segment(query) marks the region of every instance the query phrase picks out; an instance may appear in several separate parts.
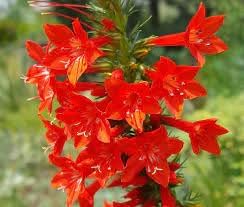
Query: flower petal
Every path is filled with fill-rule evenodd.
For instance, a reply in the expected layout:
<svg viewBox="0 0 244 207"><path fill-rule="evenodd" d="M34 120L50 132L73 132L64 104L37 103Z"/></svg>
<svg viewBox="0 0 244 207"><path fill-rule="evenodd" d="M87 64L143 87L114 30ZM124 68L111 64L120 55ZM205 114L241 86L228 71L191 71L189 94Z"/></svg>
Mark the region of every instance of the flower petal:
<svg viewBox="0 0 244 207"><path fill-rule="evenodd" d="M149 44L152 44L158 46L184 46L185 44L185 32L181 32L183 33L179 33L173 34L165 35L157 37L154 38L149 41Z"/></svg>
<svg viewBox="0 0 244 207"><path fill-rule="evenodd" d="M74 35L72 31L66 26L62 24L45 24L44 27L45 32L47 36L50 41L51 42L56 46L62 46L69 43L69 41Z"/></svg>
<svg viewBox="0 0 244 207"><path fill-rule="evenodd" d="M88 35L87 33L83 28L78 18L77 18L72 22L73 30L76 36L80 39L82 43L86 43L86 42L88 39Z"/></svg>
<svg viewBox="0 0 244 207"><path fill-rule="evenodd" d="M30 40L26 42L26 47L28 54L31 58L39 63L41 62L45 54L42 47L37 43L33 41L30 41Z"/></svg>
<svg viewBox="0 0 244 207"><path fill-rule="evenodd" d="M146 115L140 110L136 110L135 112L131 113L130 114L126 116L126 120L130 126L139 131L140 133L143 132L143 123L145 119Z"/></svg>
<svg viewBox="0 0 244 207"><path fill-rule="evenodd" d="M88 65L86 57L83 54L82 56L78 56L70 65L68 68L67 74L70 82L73 85L75 85L80 77L85 71L86 70Z"/></svg>
<svg viewBox="0 0 244 207"><path fill-rule="evenodd" d="M196 27L200 25L198 24L201 24L205 18L206 9L205 8L204 4L201 2L199 6L198 10L192 18L189 23L187 29L195 28Z"/></svg>

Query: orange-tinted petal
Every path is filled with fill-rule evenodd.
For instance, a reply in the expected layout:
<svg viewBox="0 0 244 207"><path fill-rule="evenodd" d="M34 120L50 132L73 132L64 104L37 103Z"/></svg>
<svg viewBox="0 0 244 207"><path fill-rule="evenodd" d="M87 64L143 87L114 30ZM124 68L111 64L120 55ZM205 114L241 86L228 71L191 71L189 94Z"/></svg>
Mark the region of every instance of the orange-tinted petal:
<svg viewBox="0 0 244 207"><path fill-rule="evenodd" d="M145 119L146 115L141 111L139 110L137 110L133 113L131 113L126 116L126 120L130 126L139 131L140 132L144 131L143 130L143 123Z"/></svg>
<svg viewBox="0 0 244 207"><path fill-rule="evenodd" d="M86 57L83 54L82 56L78 56L70 65L67 72L68 78L71 84L75 85L80 77L85 71L86 70L88 65Z"/></svg>
<svg viewBox="0 0 244 207"><path fill-rule="evenodd" d="M100 126L99 127L97 136L98 140L102 141L100 142L109 143L110 141L110 130L108 121L107 123L103 123L105 122L101 120L100 122Z"/></svg>
<svg viewBox="0 0 244 207"><path fill-rule="evenodd" d="M83 136L75 136L74 139L74 144L75 148L80 148L86 146L90 141L91 140L87 137Z"/></svg>
<svg viewBox="0 0 244 207"><path fill-rule="evenodd" d="M85 189L83 185L84 184L79 183L82 181L79 182L79 179L77 182L73 183L71 187L70 187L66 190L67 192L67 196L66 203L67 207L72 207L74 203L78 198L81 192L82 193Z"/></svg>

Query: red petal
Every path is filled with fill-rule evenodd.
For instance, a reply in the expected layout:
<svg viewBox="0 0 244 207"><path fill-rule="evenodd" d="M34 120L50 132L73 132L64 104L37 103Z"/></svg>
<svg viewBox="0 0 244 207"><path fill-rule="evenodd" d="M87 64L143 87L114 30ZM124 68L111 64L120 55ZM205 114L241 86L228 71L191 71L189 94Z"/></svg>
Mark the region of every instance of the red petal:
<svg viewBox="0 0 244 207"><path fill-rule="evenodd" d="M205 19L202 24L201 27L202 34L200 36L201 39L204 39L208 37L218 31L218 29L222 26L224 21L224 16L222 15L218 15L220 16L212 16Z"/></svg>
<svg viewBox="0 0 244 207"><path fill-rule="evenodd" d="M190 52L193 57L197 60L201 67L205 64L205 60L204 56L203 56L198 48L194 45L190 45L188 46L190 51Z"/></svg>
<svg viewBox="0 0 244 207"><path fill-rule="evenodd" d="M51 25L49 24L45 24L44 27L45 32L48 38L54 45L58 46L62 46L66 44L69 44L69 40L74 36L73 32L66 26L61 24L55 24Z"/></svg>
<svg viewBox="0 0 244 207"><path fill-rule="evenodd" d="M176 200L172 194L169 188L167 188L161 187L161 192L160 190L162 205L162 207L176 207Z"/></svg>
<svg viewBox="0 0 244 207"><path fill-rule="evenodd" d="M184 142L178 139L174 138L169 138L168 146L169 150L169 155L176 154L177 154L182 150L184 143Z"/></svg>
<svg viewBox="0 0 244 207"><path fill-rule="evenodd" d="M182 97L173 97L167 96L169 97L165 97L165 102L169 110L174 114L176 118L179 118L181 115L183 109L183 105L184 101Z"/></svg>
<svg viewBox="0 0 244 207"><path fill-rule="evenodd" d="M145 161L144 160L140 160L139 157L140 156L135 155L133 156L132 156L128 159L127 164L122 176L122 182L129 182L143 169L145 165Z"/></svg>
<svg viewBox="0 0 244 207"><path fill-rule="evenodd" d="M109 96L112 97L117 97L118 93L118 92L120 89L121 88L126 87L128 84L124 81L120 79L116 78L113 78L113 75L111 79L107 79L105 82L105 86L106 90L107 91Z"/></svg>
<svg viewBox="0 0 244 207"><path fill-rule="evenodd" d="M185 86L184 91L186 95L185 98L189 99L193 99L199 97L206 96L207 94L207 92L204 87L201 86L198 82L194 81L190 82L188 82Z"/></svg>
<svg viewBox="0 0 244 207"><path fill-rule="evenodd" d="M146 97L143 99L142 110L143 112L147 114L157 114L161 113L162 110L158 102L159 101L157 101L153 98Z"/></svg>
<svg viewBox="0 0 244 207"><path fill-rule="evenodd" d="M115 28L115 24L112 20L108 18L104 18L101 22L106 29L109 30L113 30Z"/></svg>
<svg viewBox="0 0 244 207"><path fill-rule="evenodd" d="M88 35L86 31L83 28L78 18L76 19L72 22L73 30L76 36L80 39L83 44L85 44L88 39Z"/></svg>
<svg viewBox="0 0 244 207"><path fill-rule="evenodd" d="M148 176L150 176L154 181L163 186L166 187L168 186L170 175L170 170L168 164L166 160L160 160L160 163L151 163L150 168L150 172L148 167L146 168Z"/></svg>
<svg viewBox="0 0 244 207"><path fill-rule="evenodd" d="M53 153L53 154L58 156L61 155L62 151L63 151L64 145L66 141L66 137L63 137L59 139L55 142Z"/></svg>
<svg viewBox="0 0 244 207"><path fill-rule="evenodd" d="M199 6L198 10L194 16L192 18L189 23L187 28L188 30L192 28L194 28L198 26L204 21L205 17L205 7L203 3L201 2Z"/></svg>
<svg viewBox="0 0 244 207"><path fill-rule="evenodd" d="M179 72L179 74L177 76L180 82L181 81L188 81L194 79L198 72L201 68L198 66L187 66L179 65L176 70L180 71Z"/></svg>
<svg viewBox="0 0 244 207"><path fill-rule="evenodd" d="M45 54L42 47L38 43L31 41L27 41L26 43L26 47L28 54L31 58L39 63L41 62Z"/></svg>
<svg viewBox="0 0 244 207"><path fill-rule="evenodd" d="M125 108L124 109L122 103L112 102L111 102L107 105L106 110L106 116L110 119L116 120L120 120L124 119L125 113L126 113Z"/></svg>
<svg viewBox="0 0 244 207"><path fill-rule="evenodd" d="M199 144L200 148L201 148L206 151L215 155L219 155L221 152L220 146L219 145L217 141L217 137L207 136L203 137L206 139L202 140L204 139L199 140Z"/></svg>
<svg viewBox="0 0 244 207"><path fill-rule="evenodd" d="M107 44L111 43L112 39L110 37L106 36L101 36L99 37L94 37L90 39L94 44L96 47L100 47Z"/></svg>
<svg viewBox="0 0 244 207"><path fill-rule="evenodd" d="M104 53L98 49L96 48L90 48L90 50L86 52L86 54L89 64L91 64L95 62L98 58L104 56Z"/></svg>
<svg viewBox="0 0 244 207"><path fill-rule="evenodd" d="M195 47L199 48L197 49L203 53L208 54L216 54L221 53L227 50L228 48L226 44L219 38L216 36L214 36L209 39L200 44L199 44Z"/></svg>
<svg viewBox="0 0 244 207"><path fill-rule="evenodd" d="M185 32L181 32L183 33L172 34L156 37L150 40L149 44L152 44L158 46L184 46L185 44Z"/></svg>
<svg viewBox="0 0 244 207"><path fill-rule="evenodd" d="M60 168L66 168L70 166L74 166L74 162L70 159L65 157L59 157L52 154L50 154L49 157L50 162L56 166Z"/></svg>

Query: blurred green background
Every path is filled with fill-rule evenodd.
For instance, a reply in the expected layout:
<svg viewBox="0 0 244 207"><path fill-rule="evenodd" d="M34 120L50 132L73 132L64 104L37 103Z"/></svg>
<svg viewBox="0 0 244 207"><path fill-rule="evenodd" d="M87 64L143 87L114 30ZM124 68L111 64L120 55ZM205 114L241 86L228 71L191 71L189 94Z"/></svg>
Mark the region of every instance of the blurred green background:
<svg viewBox="0 0 244 207"><path fill-rule="evenodd" d="M9 207L39 207L64 206L65 194L49 188L49 181L55 170L48 164L43 147L46 146L43 136L44 131L37 117L37 101L26 102L27 98L34 96L35 92L33 88L24 84L20 77L24 74L31 63L25 52L24 43L26 39L32 39L41 42L45 41L42 29L43 22L63 21L52 17L44 17L28 6L25 0L0 0L0 206ZM212 157L203 153L200 157L186 155L188 159L185 164L186 188L192 188L193 191L201 193L203 200L203 206L210 207L244 207L244 148L244 43L244 0L205 0L209 14L220 14L226 14L226 23L218 34L229 44L229 50L224 54L208 57L206 64L198 77L209 92L209 97L187 103L185 117L190 120L202 119L212 117L218 117L221 123L231 131L228 135L220 138L223 150L221 157ZM132 24L139 19L143 19L147 15L153 14L152 19L143 31L142 35L163 34L182 31L199 4L199 0L135 0L140 12L133 16ZM192 60L187 51L183 49L168 48L153 50L153 56L163 55L170 56L182 64L192 63ZM105 197L111 199L118 194L106 192L97 196L97 206L102 206L100 200Z"/></svg>

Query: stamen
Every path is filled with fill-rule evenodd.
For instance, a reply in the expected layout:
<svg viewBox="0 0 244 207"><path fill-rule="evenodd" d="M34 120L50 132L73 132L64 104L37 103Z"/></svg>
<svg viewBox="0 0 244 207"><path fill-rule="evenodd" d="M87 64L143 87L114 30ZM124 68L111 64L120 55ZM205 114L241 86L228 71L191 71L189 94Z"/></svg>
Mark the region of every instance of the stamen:
<svg viewBox="0 0 244 207"><path fill-rule="evenodd" d="M42 147L42 150L43 148L45 155L50 149L51 151L54 147L55 143L53 143L51 144L46 147Z"/></svg>
<svg viewBox="0 0 244 207"><path fill-rule="evenodd" d="M97 170L98 170L99 173L101 173L100 165L95 165L97 166L93 166L90 168Z"/></svg>
<svg viewBox="0 0 244 207"><path fill-rule="evenodd" d="M22 74L20 77L21 80L26 80L28 78L26 76Z"/></svg>
<svg viewBox="0 0 244 207"><path fill-rule="evenodd" d="M152 175L156 174L157 171L163 171L163 169L162 168L154 167L154 172L153 170Z"/></svg>
<svg viewBox="0 0 244 207"><path fill-rule="evenodd" d="M56 120L57 120L55 116L51 122L50 123L52 126Z"/></svg>
<svg viewBox="0 0 244 207"><path fill-rule="evenodd" d="M34 0L32 1L28 1L29 5L33 7L47 8L50 7L61 7L66 8L72 10L89 18L93 17L88 13L78 8L89 8L89 6L73 4L65 4L54 2L49 2L45 0L44 1L38 0Z"/></svg>
<svg viewBox="0 0 244 207"><path fill-rule="evenodd" d="M67 15L62 14L58 12L42 12L41 15L50 15L63 17L67 19L72 20L72 21L76 19L73 17L71 17Z"/></svg>
<svg viewBox="0 0 244 207"><path fill-rule="evenodd" d="M27 101L31 101L39 98L39 96L33 96L35 97L31 97L27 99Z"/></svg>
<svg viewBox="0 0 244 207"><path fill-rule="evenodd" d="M47 6L52 6L59 5L71 7L84 8L89 8L89 6L87 5L71 4L67 4L65 3L63 4L55 2L50 2L47 0L31 0L27 2L29 3L27 4L30 4L34 6L36 6L36 4L43 3L45 3L49 5Z"/></svg>
<svg viewBox="0 0 244 207"><path fill-rule="evenodd" d="M66 187L61 185L58 189L57 187L57 190L62 190L64 193L64 191Z"/></svg>

